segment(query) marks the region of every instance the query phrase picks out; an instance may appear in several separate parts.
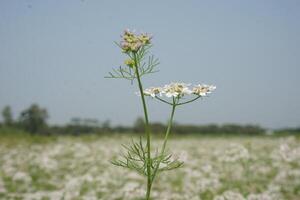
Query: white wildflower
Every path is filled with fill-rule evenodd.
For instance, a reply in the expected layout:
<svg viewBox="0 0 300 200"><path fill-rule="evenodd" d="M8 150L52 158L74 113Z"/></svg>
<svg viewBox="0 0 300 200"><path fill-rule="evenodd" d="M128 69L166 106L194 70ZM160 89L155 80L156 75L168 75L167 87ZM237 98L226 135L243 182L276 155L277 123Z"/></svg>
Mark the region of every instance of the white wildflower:
<svg viewBox="0 0 300 200"><path fill-rule="evenodd" d="M296 148L291 147L287 144L282 144L280 147L279 153L283 160L287 162L299 162L300 164L300 147L294 147Z"/></svg>
<svg viewBox="0 0 300 200"><path fill-rule="evenodd" d="M242 194L236 192L230 191L226 191L221 195L219 195L214 198L214 200L245 200L245 199L242 195Z"/></svg>
<svg viewBox="0 0 300 200"><path fill-rule="evenodd" d="M20 181L24 182L29 183L33 180L31 178L27 173L22 172L18 172L13 176L12 180L13 178L13 181Z"/></svg>
<svg viewBox="0 0 300 200"><path fill-rule="evenodd" d="M166 97L181 97L185 95L189 95L192 94L192 91L187 87L191 85L190 84L182 83L170 83L172 84L165 85L163 89L162 93L164 93Z"/></svg>
<svg viewBox="0 0 300 200"><path fill-rule="evenodd" d="M271 196L270 195L266 193L261 193L263 194L250 194L247 199L250 200L273 200Z"/></svg>
<svg viewBox="0 0 300 200"><path fill-rule="evenodd" d="M0 193L5 193L6 191L6 189L3 181L0 176Z"/></svg>
<svg viewBox="0 0 300 200"><path fill-rule="evenodd" d="M162 89L163 88L157 87L150 87L152 88L145 89L143 92L145 96L149 96L154 97L159 94L161 97Z"/></svg>
<svg viewBox="0 0 300 200"><path fill-rule="evenodd" d="M142 187L141 189L141 185L139 183L135 182L129 182L125 184L121 190L123 194L122 196L126 199L132 199L141 198L146 192Z"/></svg>
<svg viewBox="0 0 300 200"><path fill-rule="evenodd" d="M58 165L57 161L51 158L46 154L41 154L41 155L37 157L34 161L35 163L43 169L48 170L54 170L58 168Z"/></svg>
<svg viewBox="0 0 300 200"><path fill-rule="evenodd" d="M210 190L214 190L220 187L221 185L221 184L218 178L208 177L204 177L204 176L202 177L197 182L196 180L196 184L195 186L197 187L198 191L204 192L205 191Z"/></svg>
<svg viewBox="0 0 300 200"><path fill-rule="evenodd" d="M189 155L187 154L190 154L186 151L183 150L179 152L178 156L178 160L182 161L183 162L187 162L188 161L188 157Z"/></svg>
<svg viewBox="0 0 300 200"><path fill-rule="evenodd" d="M281 191L280 187L272 185L269 185L267 190L261 193L256 194L250 193L247 198L247 200L279 200L284 199L281 196L280 191Z"/></svg>
<svg viewBox="0 0 300 200"><path fill-rule="evenodd" d="M163 87L151 87L143 91L144 95L154 97L158 95L162 96L163 95L168 98L173 97L178 97L180 98L187 95L208 96L206 95L210 93L217 88L215 87L217 86L209 85L204 85L206 84L200 85L200 84L196 86L191 89L190 86L192 84L181 83L177 82L173 82L169 84L167 84Z"/></svg>
<svg viewBox="0 0 300 200"><path fill-rule="evenodd" d="M139 188L140 184L136 182L129 182L125 184L122 189L124 192L131 192L136 189Z"/></svg>
<svg viewBox="0 0 300 200"><path fill-rule="evenodd" d="M200 84L196 86L192 89L193 94L195 94L201 96L207 96L207 94L209 94L214 90L216 89L216 86L203 84L202 85Z"/></svg>
<svg viewBox="0 0 300 200"><path fill-rule="evenodd" d="M235 162L239 160L245 160L249 159L250 156L249 155L248 149L243 146L244 145L236 144L231 144L219 158L220 161L229 162Z"/></svg>

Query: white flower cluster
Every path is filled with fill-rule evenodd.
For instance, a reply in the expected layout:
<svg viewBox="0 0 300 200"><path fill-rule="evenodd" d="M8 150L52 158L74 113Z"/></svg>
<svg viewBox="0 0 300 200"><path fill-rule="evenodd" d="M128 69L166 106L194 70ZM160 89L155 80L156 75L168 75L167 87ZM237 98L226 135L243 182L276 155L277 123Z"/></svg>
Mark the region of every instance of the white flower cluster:
<svg viewBox="0 0 300 200"><path fill-rule="evenodd" d="M30 183L32 180L29 174L28 174L24 172L18 172L13 176L12 180L15 181L19 181L23 182Z"/></svg>
<svg viewBox="0 0 300 200"><path fill-rule="evenodd" d="M300 165L300 147L296 147L294 148L289 145L290 144L284 143L286 144L281 144L280 146L279 153L282 159L287 162L293 162L297 163L297 161Z"/></svg>
<svg viewBox="0 0 300 200"><path fill-rule="evenodd" d="M217 158L221 161L226 162L232 162L232 163L237 161L244 160L248 160L250 157L249 153L247 148L240 144L230 144L228 148L222 151L220 156Z"/></svg>
<svg viewBox="0 0 300 200"><path fill-rule="evenodd" d="M6 191L5 185L1 177L0 178L0 193L5 193Z"/></svg>
<svg viewBox="0 0 300 200"><path fill-rule="evenodd" d="M123 40L121 41L120 45L124 53L125 52L136 52L143 46L149 45L151 41L152 37L152 36L146 33L137 34L132 31L131 31L128 29L126 29L122 37Z"/></svg>
<svg viewBox="0 0 300 200"><path fill-rule="evenodd" d="M272 137L256 138L243 137L235 138L204 138L200 140L194 137L189 137L184 140L178 139L171 140L170 143L175 155L183 154L183 161L188 159L184 166L175 171L170 171L168 175L163 173L153 192L153 199L166 200L198 200L202 199L233 200L245 199L250 200L276 200L299 199L299 192L295 192L300 184L300 164L295 162L296 157L292 156L293 162L286 162L291 158L285 159L281 158L280 149L286 154L290 154L300 147L300 140L294 139ZM27 140L14 140L16 145L4 145L5 141L0 139L0 199L13 199L40 200L44 199L55 200L61 199L70 200L75 199L90 200L141 199L145 193L143 177L132 171L125 171L121 168L112 167L107 160L111 160L120 151L119 145L129 142L128 136L117 137L93 138L86 140L70 137L63 137L43 143ZM247 169L249 166L249 172L243 170L244 174L240 173L241 166L240 162L226 166L221 162L215 161L227 152L229 140L234 140L235 144L250 146L248 152L252 162L247 162ZM49 167L45 166L43 158L45 156L56 162L57 166L49 171ZM235 187L228 186L228 182L237 183L245 183L249 182L248 176L244 175L250 173L250 183ZM269 172L263 175L256 166L267 166L271 168ZM42 176L32 177L32 172L37 169L42 172ZM52 188L38 191L36 190L47 183ZM174 180L180 184L180 190L174 186ZM276 154L279 158L272 158L270 154ZM205 196L209 191L210 197ZM289 147L280 146L285 144ZM251 158L256 155L256 159ZM12 184L15 189L11 189ZM237 176L234 174L242 174Z"/></svg>
<svg viewBox="0 0 300 200"><path fill-rule="evenodd" d="M273 199L272 196L267 193L264 193L260 194L252 194L248 195L248 200L271 200Z"/></svg>
<svg viewBox="0 0 300 200"><path fill-rule="evenodd" d="M165 96L169 98L172 97L182 97L186 95L191 95L206 96L216 89L216 86L212 85L200 84L193 86L195 87L190 88L191 84L181 83L175 82L177 83L172 83L168 84L163 87L151 87L143 91L144 95L154 97L158 95L161 96Z"/></svg>
<svg viewBox="0 0 300 200"><path fill-rule="evenodd" d="M241 193L240 195L240 193L228 190L226 191L221 195L217 195L219 196L214 197L214 200L245 200L245 199Z"/></svg>

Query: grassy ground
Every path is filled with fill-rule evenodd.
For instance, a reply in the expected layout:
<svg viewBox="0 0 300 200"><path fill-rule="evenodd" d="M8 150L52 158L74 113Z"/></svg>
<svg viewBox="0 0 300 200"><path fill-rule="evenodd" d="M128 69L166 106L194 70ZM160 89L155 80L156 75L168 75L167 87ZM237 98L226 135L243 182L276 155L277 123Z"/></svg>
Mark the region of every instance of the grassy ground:
<svg viewBox="0 0 300 200"><path fill-rule="evenodd" d="M155 183L153 190L153 199L165 200L237 200L241 199L254 200L268 200L285 199L297 200L300 196L300 140L294 137L205 137L189 135L190 136L177 136L172 138L169 144L169 150L186 163L182 168L161 174ZM131 171L113 166L108 162L122 151L121 144L130 142L132 135L83 136L77 137L66 136L62 137L49 137L31 136L21 132L17 134L1 134L0 139L0 199L51 199L55 200L64 199L81 199L92 200L96 199L111 200L135 200L142 199L145 191L145 178ZM155 138L153 143L157 144L161 142L160 138Z"/></svg>

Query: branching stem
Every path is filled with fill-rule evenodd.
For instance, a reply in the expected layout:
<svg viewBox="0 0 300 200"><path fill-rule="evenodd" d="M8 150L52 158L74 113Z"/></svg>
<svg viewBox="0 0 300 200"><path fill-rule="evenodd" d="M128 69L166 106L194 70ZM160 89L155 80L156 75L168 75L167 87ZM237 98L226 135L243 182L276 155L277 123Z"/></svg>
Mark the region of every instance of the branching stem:
<svg viewBox="0 0 300 200"><path fill-rule="evenodd" d="M194 101L200 98L202 96L197 96L197 97L191 100L184 102L175 104L178 106L182 105L193 102Z"/></svg>
<svg viewBox="0 0 300 200"><path fill-rule="evenodd" d="M200 98L202 96L197 96L197 97L191 100L184 102L180 103L176 102L178 103L175 103L177 107L178 106L183 105L189 103L190 103ZM162 102L167 104L173 106L174 104L163 99L157 96L155 96L155 98Z"/></svg>
<svg viewBox="0 0 300 200"><path fill-rule="evenodd" d="M172 106L173 104L157 96L155 96L155 98L164 103L168 104Z"/></svg>

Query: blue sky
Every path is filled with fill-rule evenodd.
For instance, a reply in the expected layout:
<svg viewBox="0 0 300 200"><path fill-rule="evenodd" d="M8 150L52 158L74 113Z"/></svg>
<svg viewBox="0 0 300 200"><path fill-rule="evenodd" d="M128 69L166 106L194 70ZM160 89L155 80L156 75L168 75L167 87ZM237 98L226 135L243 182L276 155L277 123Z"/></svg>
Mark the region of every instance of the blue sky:
<svg viewBox="0 0 300 200"><path fill-rule="evenodd" d="M0 110L6 105L11 105L16 116L23 109L35 102L48 109L51 123L61 124L67 122L73 117L96 118L102 121L109 119L115 124L131 124L138 116L142 116L142 109L139 99L135 94L137 87L124 80L109 80L103 78L111 69L123 63L124 57L112 41L118 41L123 30L129 28L154 34L152 53L160 59L159 73L144 78L145 86L160 86L175 80L190 83L207 83L217 85L217 90L210 98L190 104L177 110L176 121L182 123L204 124L209 123L226 123L259 124L268 128L293 127L300 125L300 45L300 0L280 1L230 1L130 1L113 1L82 0L64 1L47 0L41 1L35 0L1 0L0 5ZM152 121L167 121L170 108L153 100L149 100L150 117Z"/></svg>

